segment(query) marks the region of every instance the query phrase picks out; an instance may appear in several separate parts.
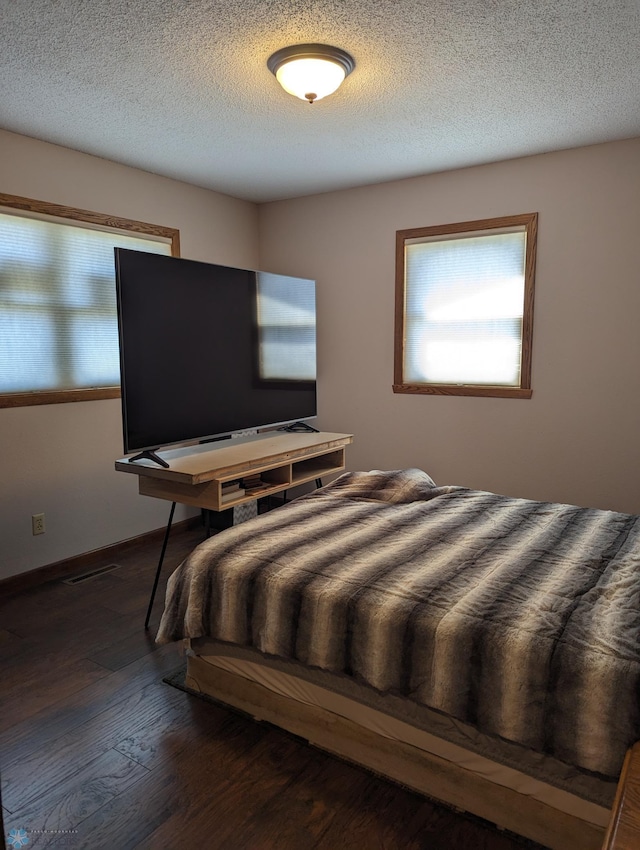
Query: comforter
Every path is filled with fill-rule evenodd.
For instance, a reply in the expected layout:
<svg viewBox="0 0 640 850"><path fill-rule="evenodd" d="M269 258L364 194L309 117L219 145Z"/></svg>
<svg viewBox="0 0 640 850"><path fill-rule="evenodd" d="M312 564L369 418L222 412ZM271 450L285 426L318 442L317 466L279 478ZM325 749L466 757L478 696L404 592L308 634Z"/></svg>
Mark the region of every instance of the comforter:
<svg viewBox="0 0 640 850"><path fill-rule="evenodd" d="M618 777L626 748L640 737L640 516L514 498L455 486L438 487L421 469L346 473L329 485L269 513L221 533L198 546L170 578L158 642L207 636L353 678L381 692L397 694L469 723L488 735L498 736L605 777Z"/></svg>

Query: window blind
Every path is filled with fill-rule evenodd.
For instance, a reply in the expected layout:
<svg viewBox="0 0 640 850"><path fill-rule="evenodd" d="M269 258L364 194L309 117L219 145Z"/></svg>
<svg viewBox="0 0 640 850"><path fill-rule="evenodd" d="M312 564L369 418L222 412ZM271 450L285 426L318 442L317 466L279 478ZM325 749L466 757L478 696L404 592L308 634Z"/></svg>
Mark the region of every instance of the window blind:
<svg viewBox="0 0 640 850"><path fill-rule="evenodd" d="M526 237L523 227L513 231L483 235L436 237L407 242L405 249L405 322L404 377L407 382L476 385L519 386L524 305Z"/></svg>
<svg viewBox="0 0 640 850"><path fill-rule="evenodd" d="M16 214L0 213L0 393L13 393L118 386L120 381L115 283L114 246L170 255L171 241L158 237L131 235L79 225L70 221L55 221Z"/></svg>

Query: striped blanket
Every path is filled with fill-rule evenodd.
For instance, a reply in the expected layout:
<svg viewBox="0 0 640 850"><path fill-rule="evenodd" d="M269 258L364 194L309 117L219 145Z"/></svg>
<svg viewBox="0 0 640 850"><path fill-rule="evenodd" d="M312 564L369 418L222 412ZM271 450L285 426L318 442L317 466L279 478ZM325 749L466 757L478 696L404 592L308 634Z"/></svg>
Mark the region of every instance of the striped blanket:
<svg viewBox="0 0 640 850"><path fill-rule="evenodd" d="M267 514L230 529L198 546L170 578L158 642L207 636L355 678L383 693L391 692L444 712L481 730L609 778L618 776L626 748L640 737L640 516L525 500L452 486L437 487L425 472L414 470L348 473L327 486Z"/></svg>

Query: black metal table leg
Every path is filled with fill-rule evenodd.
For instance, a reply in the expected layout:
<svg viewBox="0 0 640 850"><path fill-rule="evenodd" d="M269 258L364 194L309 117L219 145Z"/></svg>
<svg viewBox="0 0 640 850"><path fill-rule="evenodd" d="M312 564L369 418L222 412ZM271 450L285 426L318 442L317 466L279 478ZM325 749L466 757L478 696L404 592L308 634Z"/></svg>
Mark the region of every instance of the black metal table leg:
<svg viewBox="0 0 640 850"><path fill-rule="evenodd" d="M149 603L144 626L145 630L148 630L149 626L149 622L159 579L166 550L173 518L176 505L176 502L173 502L171 508L169 518L166 529L162 548L157 568L154 582Z"/></svg>

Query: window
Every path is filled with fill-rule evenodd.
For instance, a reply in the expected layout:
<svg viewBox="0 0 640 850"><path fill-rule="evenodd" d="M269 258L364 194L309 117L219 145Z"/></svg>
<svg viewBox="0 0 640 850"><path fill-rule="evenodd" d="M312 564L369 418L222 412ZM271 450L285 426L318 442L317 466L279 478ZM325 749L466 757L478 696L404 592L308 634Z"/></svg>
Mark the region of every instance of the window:
<svg viewBox="0 0 640 850"><path fill-rule="evenodd" d="M115 283L114 246L179 256L179 231L172 229L8 195L0 194L0 407L19 406L116 397L120 395L119 354Z"/></svg>
<svg viewBox="0 0 640 850"><path fill-rule="evenodd" d="M531 398L531 359L537 213L508 217L399 231L396 235L396 303L394 392Z"/></svg>

